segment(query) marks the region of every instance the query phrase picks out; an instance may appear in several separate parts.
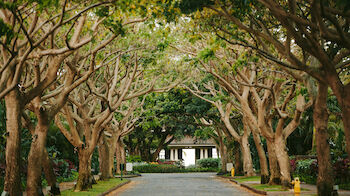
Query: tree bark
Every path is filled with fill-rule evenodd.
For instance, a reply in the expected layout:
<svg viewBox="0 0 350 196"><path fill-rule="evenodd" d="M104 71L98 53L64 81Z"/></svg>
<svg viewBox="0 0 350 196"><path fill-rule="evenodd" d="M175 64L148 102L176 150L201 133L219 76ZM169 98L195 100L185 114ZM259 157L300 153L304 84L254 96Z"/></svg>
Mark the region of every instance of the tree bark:
<svg viewBox="0 0 350 196"><path fill-rule="evenodd" d="M116 165L117 163L116 168L116 174L121 174L121 170L120 166L121 162L121 155L120 151L121 151L118 141L116 143Z"/></svg>
<svg viewBox="0 0 350 196"><path fill-rule="evenodd" d="M99 165L101 174L100 176L100 180L106 180L112 177L112 173L111 168L112 170L110 163L110 150L112 150L110 147L108 140L106 137L102 136L101 139L101 141L98 149L99 155ZM113 159L113 156L112 157Z"/></svg>
<svg viewBox="0 0 350 196"><path fill-rule="evenodd" d="M270 171L270 175L269 184L280 184L280 172L275 151L273 143L273 141L266 140L267 144L268 154L269 163Z"/></svg>
<svg viewBox="0 0 350 196"><path fill-rule="evenodd" d="M223 173L227 173L227 149L225 145L218 147L220 148L221 160L222 164L221 166L221 170Z"/></svg>
<svg viewBox="0 0 350 196"><path fill-rule="evenodd" d="M242 154L243 162L243 171L245 176L254 176L255 174L253 167L253 165L250 148L249 145L248 138L250 134L250 131L246 130L247 129L246 125L245 128L244 133L241 139L240 146Z"/></svg>
<svg viewBox="0 0 350 196"><path fill-rule="evenodd" d="M123 171L126 172L126 164L125 166L126 162L126 156L125 147L123 146L125 146L122 140L120 138L120 142L121 146L120 144L121 149L120 153L121 151L121 161L123 165L124 163L124 166Z"/></svg>
<svg viewBox="0 0 350 196"><path fill-rule="evenodd" d="M156 150L153 154L152 152L151 158L152 156L151 161L151 162L155 162L159 156L160 151L164 148L165 140L166 142L167 135L163 134L161 140L158 145Z"/></svg>
<svg viewBox="0 0 350 196"><path fill-rule="evenodd" d="M21 113L21 106L20 102L17 88L5 95L6 113L6 127L7 131L6 146L6 167L5 176L4 191L8 192L10 196L11 195L21 195L21 187L20 166L20 157L21 141L20 143L21 135L21 123L20 119Z"/></svg>
<svg viewBox="0 0 350 196"><path fill-rule="evenodd" d="M334 182L333 169L331 163L330 151L330 147L328 141L329 138L327 129L328 123L328 115L326 101L327 103L328 90L328 86L325 84L319 82L318 87L318 92L315 104L314 109L313 117L316 130L316 145L318 165L317 191L318 195L325 196L332 195L333 188Z"/></svg>
<svg viewBox="0 0 350 196"><path fill-rule="evenodd" d="M27 187L26 191L28 196L35 195L42 195L41 184L42 165L43 161L44 149L46 145L47 129L48 131L49 123L48 118L46 113L41 108L36 108L36 113L38 118L38 122L35 128L34 134L32 137L32 141L30 151L28 156L28 160L27 183Z"/></svg>
<svg viewBox="0 0 350 196"><path fill-rule="evenodd" d="M269 174L267 160L266 156L265 151L261 142L260 136L256 131L252 131L254 142L258 153L259 159L260 168L261 172L261 184L267 184L269 181Z"/></svg>
<svg viewBox="0 0 350 196"><path fill-rule="evenodd" d="M117 144L116 147L116 163L117 161L116 172L117 174L121 174L121 169L120 164L124 164L126 163L125 150L124 145L121 140L121 138L119 138L116 143ZM126 169L124 166L123 171L127 170Z"/></svg>
<svg viewBox="0 0 350 196"><path fill-rule="evenodd" d="M236 147L238 148L233 152L234 154L234 160L235 164L234 165L235 169L235 173L238 174L242 174L242 163L240 153L241 155L240 150L237 149L240 147ZM227 156L227 162L229 162L229 158Z"/></svg>
<svg viewBox="0 0 350 196"><path fill-rule="evenodd" d="M221 157L221 172L223 173L227 173L227 149L224 143L223 138L221 133L220 135L220 130L217 130L218 134L218 146L219 152L221 156L220 159Z"/></svg>
<svg viewBox="0 0 350 196"><path fill-rule="evenodd" d="M46 179L49 186L50 186L50 190L49 192L53 195L61 195L60 190L56 180L56 176L54 172L51 159L50 159L47 151L46 148L44 148L43 153L43 171L44 169L45 179Z"/></svg>
<svg viewBox="0 0 350 196"><path fill-rule="evenodd" d="M75 190L76 192L79 191L88 190L86 189L92 188L93 180L93 178L91 172L91 160L92 154L87 151L89 150L85 149L79 149L78 152L79 162L79 166L78 177L77 182L75 186Z"/></svg>
<svg viewBox="0 0 350 196"><path fill-rule="evenodd" d="M286 148L286 142L282 135L276 135L275 137L274 144L276 156L278 157L277 159L280 170L281 177L280 178L282 186L282 187L286 188L290 188L291 186L290 164L290 162L288 154Z"/></svg>

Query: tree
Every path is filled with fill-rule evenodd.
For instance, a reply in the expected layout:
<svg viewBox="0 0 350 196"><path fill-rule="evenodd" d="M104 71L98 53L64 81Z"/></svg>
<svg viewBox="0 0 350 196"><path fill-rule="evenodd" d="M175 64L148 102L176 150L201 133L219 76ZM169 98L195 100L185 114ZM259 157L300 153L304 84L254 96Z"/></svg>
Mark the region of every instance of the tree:
<svg viewBox="0 0 350 196"><path fill-rule="evenodd" d="M53 84L59 76L57 73L60 72L64 75L62 65L67 58L69 56L93 40L96 35L97 28L102 21L97 18L96 23L90 29L92 35L81 38L82 34L86 35L88 33L82 31L86 23L91 24L91 22L86 22L87 12L94 8L107 4L107 2L94 3L90 2L84 7L73 4L68 5L64 1L61 10L57 9L59 6L49 1L39 3L35 2L28 4L5 2L1 5L1 22L7 32L4 37L2 33L1 55L2 54L0 98L5 97L7 103L8 115L7 131L10 133L7 139L7 170L5 180L5 190L14 195L20 194L19 166L20 132L21 122L20 124L21 112L26 108L30 109L37 115L38 119L34 133L31 151L29 155L28 177L27 190L28 194L38 194L37 189L40 180L42 152L44 148L48 124L58 110L63 106L67 96L71 90L81 83L83 79L74 82L76 72L76 68L67 66L67 81L54 91ZM75 33L70 33L76 21L79 21ZM46 107L43 99L49 99L50 104ZM29 5L35 9L22 9ZM45 4L53 6L44 10ZM108 43L108 41L103 43L100 47ZM50 11L49 15L44 11ZM53 105L50 105L55 98ZM67 87L63 91L62 87ZM70 16L65 19L64 16ZM51 94L47 92L51 90ZM61 38L63 34L64 39Z"/></svg>
<svg viewBox="0 0 350 196"><path fill-rule="evenodd" d="M232 112L234 106L230 100L233 98L228 98L228 100L220 100L220 96L224 96L221 88L217 91L212 81L206 84L203 84L206 89L213 98L206 98L200 95L203 94L208 94L208 92L201 92L198 87L194 85L195 90L190 89L192 88L187 87L191 93L200 98L210 103L216 107L219 112L221 121L224 123L230 134L239 144L242 152L244 169L244 174L247 176L251 176L255 175L253 168L253 165L249 145L248 140L249 134L250 136L250 131L247 126L244 126L244 130L243 133L239 133L232 125L230 121L230 116Z"/></svg>
<svg viewBox="0 0 350 196"><path fill-rule="evenodd" d="M120 174L120 164L125 162L125 150L124 145L122 142L122 138L127 135L131 133L134 129L136 125L135 124L142 112L143 111L134 111L138 108L143 104L143 100L141 101L136 98L129 102L123 103L122 107L126 110L119 110L108 127L106 129L100 139L99 150L100 171L101 173L100 179L107 179L113 177L112 169L116 168L116 173ZM117 166L114 165L114 156L116 158Z"/></svg>
<svg viewBox="0 0 350 196"><path fill-rule="evenodd" d="M349 94L346 89L349 86L343 75L347 73L347 64L348 48L346 44L347 26L344 22L348 16L345 14L339 14L342 10L346 11L348 4L344 3L314 1L310 3L305 1L298 2L294 1L269 1L262 0L258 1L247 1L243 2L229 1L216 2L212 1L183 1L179 3L180 7L186 14L198 10L202 10L207 14L203 16L209 19L209 25L216 34L221 38L231 44L244 46L255 50L263 57L278 64L285 70L301 81L306 78L298 71L300 70L312 76L321 82L321 84L329 84L337 96L338 100L343 103L343 114L347 114L346 103L344 101ZM319 189L319 193L329 194L332 190L326 187ZM320 184L332 184L331 178L319 177L324 181ZM322 119L315 118L315 124L321 123ZM343 120L345 128L348 129L347 120ZM327 139L326 137L320 137L324 143ZM314 56L317 62L315 64L313 58ZM326 176L333 176L329 172ZM326 173L320 170L319 174ZM331 166L329 165L321 168L325 168Z"/></svg>

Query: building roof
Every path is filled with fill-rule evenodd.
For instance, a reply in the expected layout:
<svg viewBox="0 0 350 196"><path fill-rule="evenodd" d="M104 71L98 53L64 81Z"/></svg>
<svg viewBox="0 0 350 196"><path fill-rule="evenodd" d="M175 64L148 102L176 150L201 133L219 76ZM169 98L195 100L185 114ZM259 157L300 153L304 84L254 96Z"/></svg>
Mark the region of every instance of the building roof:
<svg viewBox="0 0 350 196"><path fill-rule="evenodd" d="M186 136L180 140L175 140L171 142L168 146L169 147L195 147L204 146L211 147L215 147L216 145L213 139L211 138L210 138L207 140L203 140L195 138L195 137Z"/></svg>

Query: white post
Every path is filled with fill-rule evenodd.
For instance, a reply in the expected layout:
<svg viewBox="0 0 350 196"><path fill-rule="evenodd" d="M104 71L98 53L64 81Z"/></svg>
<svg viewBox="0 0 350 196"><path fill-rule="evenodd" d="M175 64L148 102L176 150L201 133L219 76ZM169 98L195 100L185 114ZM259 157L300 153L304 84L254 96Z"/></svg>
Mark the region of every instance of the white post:
<svg viewBox="0 0 350 196"><path fill-rule="evenodd" d="M170 159L172 162L173 159L173 155L174 157L173 153L173 149L170 149Z"/></svg>
<svg viewBox="0 0 350 196"><path fill-rule="evenodd" d="M207 158L208 158L208 149L204 149L204 157Z"/></svg>
<svg viewBox="0 0 350 196"><path fill-rule="evenodd" d="M203 159L204 157L203 149L200 149L200 159Z"/></svg>
<svg viewBox="0 0 350 196"><path fill-rule="evenodd" d="M178 159L178 149L174 149L175 151L175 156L174 160L177 161Z"/></svg>

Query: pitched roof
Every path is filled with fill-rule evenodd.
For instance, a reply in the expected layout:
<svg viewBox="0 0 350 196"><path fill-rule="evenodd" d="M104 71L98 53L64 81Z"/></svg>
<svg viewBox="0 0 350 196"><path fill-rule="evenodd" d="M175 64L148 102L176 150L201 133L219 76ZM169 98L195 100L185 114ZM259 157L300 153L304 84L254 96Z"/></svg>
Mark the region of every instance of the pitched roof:
<svg viewBox="0 0 350 196"><path fill-rule="evenodd" d="M187 147L204 146L213 146L215 147L216 145L213 139L211 138L210 138L206 140L197 139L197 138L189 136L186 136L180 140L175 140L171 142L168 146L171 147Z"/></svg>

